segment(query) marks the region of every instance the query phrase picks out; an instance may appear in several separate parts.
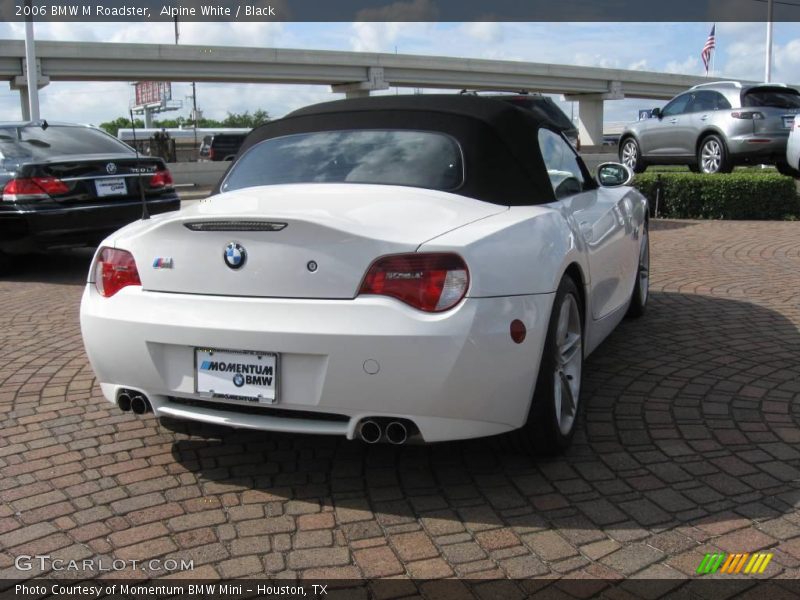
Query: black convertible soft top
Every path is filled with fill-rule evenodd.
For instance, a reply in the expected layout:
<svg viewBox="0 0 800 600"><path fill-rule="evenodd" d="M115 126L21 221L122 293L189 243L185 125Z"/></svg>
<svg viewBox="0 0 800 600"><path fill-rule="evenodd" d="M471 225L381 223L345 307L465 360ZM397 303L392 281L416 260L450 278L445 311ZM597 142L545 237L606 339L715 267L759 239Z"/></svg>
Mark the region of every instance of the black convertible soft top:
<svg viewBox="0 0 800 600"><path fill-rule="evenodd" d="M496 99L477 96L450 94L381 96L333 101L309 106L295 111L283 118L258 127L247 137L237 157L263 140L300 133L362 129L399 129L441 132L452 136L462 148L465 166L465 183L454 193L501 205L530 205L551 202L556 199L538 146L538 130L543 127L557 131L545 113L519 107Z"/></svg>

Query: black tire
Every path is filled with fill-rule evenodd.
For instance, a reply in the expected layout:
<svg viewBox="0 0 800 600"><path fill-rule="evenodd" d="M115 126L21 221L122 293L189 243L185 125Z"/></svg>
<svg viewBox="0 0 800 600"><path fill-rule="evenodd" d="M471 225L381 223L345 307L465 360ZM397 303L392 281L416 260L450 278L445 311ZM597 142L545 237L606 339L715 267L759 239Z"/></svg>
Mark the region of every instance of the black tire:
<svg viewBox="0 0 800 600"><path fill-rule="evenodd" d="M698 164L692 163L688 165L689 170L693 173L701 173L700 168Z"/></svg>
<svg viewBox="0 0 800 600"><path fill-rule="evenodd" d="M533 455L553 456L562 453L570 446L576 427L580 406L579 398L582 379L583 353L583 326L584 312L579 291L574 281L566 274L562 279L555 295L534 394L525 426L504 436L505 446L517 452ZM565 374L565 368L561 362L563 345L559 347L558 331L562 310L569 311L571 328L573 317L577 319L580 334L576 345L568 344L574 351L573 356L577 361L577 374L574 369ZM557 413L557 376L562 385L568 385L570 397L574 397L573 415L567 431L563 429ZM577 379L577 395L572 392L572 382ZM577 310L577 317L572 311L573 304ZM577 335L573 327L572 336ZM564 310L565 302L569 307ZM569 339L565 336L564 341Z"/></svg>
<svg viewBox="0 0 800 600"><path fill-rule="evenodd" d="M700 172L705 174L728 173L732 171L733 167L726 145L720 136L712 134L703 138L700 143L697 150L697 162Z"/></svg>
<svg viewBox="0 0 800 600"><path fill-rule="evenodd" d="M647 303L649 299L649 273L650 269L649 250L649 224L646 220L643 229L636 279L629 306L626 316L636 318L643 316L646 311Z"/></svg>
<svg viewBox="0 0 800 600"><path fill-rule="evenodd" d="M800 178L800 170L792 168L788 163L784 162L779 162L775 165L778 172L783 175L795 178Z"/></svg>
<svg viewBox="0 0 800 600"><path fill-rule="evenodd" d="M641 173L645 171L648 166L642 158L640 147L636 139L632 137L626 137L620 144L618 152L619 159L621 163L626 165L635 173Z"/></svg>
<svg viewBox="0 0 800 600"><path fill-rule="evenodd" d="M7 254L0 251L0 275L6 274L11 271L12 264L11 257Z"/></svg>

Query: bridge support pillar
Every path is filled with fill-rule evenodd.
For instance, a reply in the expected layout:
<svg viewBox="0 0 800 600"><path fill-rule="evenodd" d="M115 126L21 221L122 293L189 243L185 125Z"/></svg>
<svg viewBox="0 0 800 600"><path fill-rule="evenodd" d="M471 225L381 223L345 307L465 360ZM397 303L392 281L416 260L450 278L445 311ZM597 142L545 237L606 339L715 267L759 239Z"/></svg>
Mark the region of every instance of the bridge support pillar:
<svg viewBox="0 0 800 600"><path fill-rule="evenodd" d="M366 72L367 80L349 83L337 84L331 86L331 91L335 93L345 93L346 99L356 98L360 98L369 96L371 91L389 89L389 85L384 78L384 69L381 67L369 67Z"/></svg>
<svg viewBox="0 0 800 600"><path fill-rule="evenodd" d="M578 101L579 116L579 137L582 148L595 146L600 148L603 143L603 129L604 101L623 99L624 95L621 81L608 81L608 91L604 93L582 94L573 94L565 95L565 101Z"/></svg>
<svg viewBox="0 0 800 600"><path fill-rule="evenodd" d="M350 90L345 90L345 98L348 99L368 97L370 94L370 90L366 89L354 89Z"/></svg>
<svg viewBox="0 0 800 600"><path fill-rule="evenodd" d="M22 121L30 121L30 108L29 97L27 87L21 87L19 90L20 103L21 113L21 117Z"/></svg>
<svg viewBox="0 0 800 600"><path fill-rule="evenodd" d="M603 128L604 100L600 98L581 98L578 102L579 132L579 138L582 146L601 146L603 142Z"/></svg>

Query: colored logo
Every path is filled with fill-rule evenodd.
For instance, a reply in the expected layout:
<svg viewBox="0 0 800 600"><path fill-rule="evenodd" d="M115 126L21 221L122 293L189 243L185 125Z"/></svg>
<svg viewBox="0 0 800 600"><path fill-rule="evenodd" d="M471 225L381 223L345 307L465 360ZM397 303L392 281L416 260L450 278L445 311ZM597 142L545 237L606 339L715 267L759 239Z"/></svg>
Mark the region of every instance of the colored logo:
<svg viewBox="0 0 800 600"><path fill-rule="evenodd" d="M241 374L236 374L233 379L234 386L241 387L245 384L245 379L243 375Z"/></svg>
<svg viewBox="0 0 800 600"><path fill-rule="evenodd" d="M173 259L170 257L159 257L154 259L153 265L152 265L154 269L169 269L173 268Z"/></svg>
<svg viewBox="0 0 800 600"><path fill-rule="evenodd" d="M712 574L718 572L722 574L736 574L741 573L754 575L763 573L774 555L771 553L742 553L738 554L716 553L711 554L705 554L704 558L697 569L697 574Z"/></svg>
<svg viewBox="0 0 800 600"><path fill-rule="evenodd" d="M112 175L116 173L117 171L117 167L115 163L111 162L106 165L106 170L108 174Z"/></svg>
<svg viewBox="0 0 800 600"><path fill-rule="evenodd" d="M241 245L235 242L231 242L225 247L224 256L225 263L232 269L239 269L244 265L247 256L246 251Z"/></svg>

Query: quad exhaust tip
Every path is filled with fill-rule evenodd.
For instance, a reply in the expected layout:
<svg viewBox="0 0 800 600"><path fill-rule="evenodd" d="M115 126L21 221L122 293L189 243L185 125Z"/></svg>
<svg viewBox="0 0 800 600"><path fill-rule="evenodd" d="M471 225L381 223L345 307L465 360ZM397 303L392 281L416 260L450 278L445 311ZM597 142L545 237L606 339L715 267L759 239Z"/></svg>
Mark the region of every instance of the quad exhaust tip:
<svg viewBox="0 0 800 600"><path fill-rule="evenodd" d="M131 409L136 415L141 415L150 411L151 409L149 402L146 397L140 394L133 397L131 401Z"/></svg>
<svg viewBox="0 0 800 600"><path fill-rule="evenodd" d="M145 395L134 391L124 389L119 392L117 399L117 406L124 412L128 412L132 411L134 414L141 415L151 411L152 407L148 399Z"/></svg>
<svg viewBox="0 0 800 600"><path fill-rule="evenodd" d="M375 444L379 442L387 442L394 445L402 445L408 443L418 443L423 441L416 427L413 422L400 419L396 419L384 417L370 417L361 421L358 427L357 432L358 437L367 444Z"/></svg>
<svg viewBox="0 0 800 600"><path fill-rule="evenodd" d="M397 421L392 421L387 426L385 431L387 440L392 444L399 445L404 444L408 438L408 434L406 426L402 423Z"/></svg>
<svg viewBox="0 0 800 600"><path fill-rule="evenodd" d="M129 412L131 409L131 404L132 402L131 395L124 391L118 395L117 403L119 408L124 412Z"/></svg>
<svg viewBox="0 0 800 600"><path fill-rule="evenodd" d="M382 438L382 431L380 425L376 422L372 420L365 420L360 424L359 435L364 442L371 444L377 443Z"/></svg>

